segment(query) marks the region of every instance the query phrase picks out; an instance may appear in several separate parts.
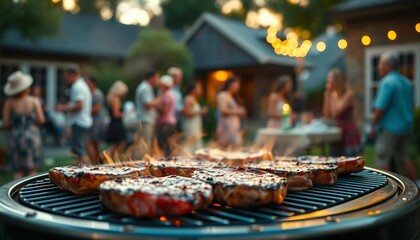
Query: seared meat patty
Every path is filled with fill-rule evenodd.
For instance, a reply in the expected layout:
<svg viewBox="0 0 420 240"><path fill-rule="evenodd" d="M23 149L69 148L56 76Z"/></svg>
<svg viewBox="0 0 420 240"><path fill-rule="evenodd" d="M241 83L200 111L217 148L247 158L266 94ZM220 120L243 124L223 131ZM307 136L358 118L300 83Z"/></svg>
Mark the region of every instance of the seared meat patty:
<svg viewBox="0 0 420 240"><path fill-rule="evenodd" d="M338 174L345 174L358 172L363 170L364 168L364 164L365 162L363 157L332 157L312 156L302 156L297 159L300 164L321 164L328 165L333 164L338 166Z"/></svg>
<svg viewBox="0 0 420 240"><path fill-rule="evenodd" d="M49 175L50 181L56 184L59 189L70 191L76 194L85 194L98 192L99 186L102 182L113 179L134 177L148 175L148 170L144 167L137 167L135 168L129 167L99 166L80 164L76 165L72 165L60 167L55 167L49 170Z"/></svg>
<svg viewBox="0 0 420 240"><path fill-rule="evenodd" d="M173 175L181 176L186 177L191 177L192 172L199 169L204 169L211 168L218 165L217 163L211 162L204 159L183 157L173 157L168 159L163 159L156 161L151 161L147 166L148 170L151 175L158 177Z"/></svg>
<svg viewBox="0 0 420 240"><path fill-rule="evenodd" d="M258 150L254 151L250 150L233 150L233 151L218 149L220 148L204 148L196 151L195 154L197 157L202 158L219 163L224 163L230 166L235 167L241 167L250 162L262 160L271 160L272 158L271 152L264 150Z"/></svg>
<svg viewBox="0 0 420 240"><path fill-rule="evenodd" d="M272 161L262 161L250 163L247 166L252 169L256 169L265 171L276 175L280 177L286 177L288 181L288 190L293 191L301 191L309 189L313 187L312 178L313 178L313 174L312 170L308 167L304 165L299 166L296 162L287 162L276 160Z"/></svg>
<svg viewBox="0 0 420 240"><path fill-rule="evenodd" d="M312 181L314 185L332 185L336 183L338 175L338 167L337 165L317 164L304 164L299 166L304 166L306 165L311 172L310 176Z"/></svg>
<svg viewBox="0 0 420 240"><path fill-rule="evenodd" d="M168 176L166 177L144 177L120 179L105 182L100 185L100 200L107 208L114 212L143 217L174 216L182 215L192 211L207 207L213 200L212 186L199 180L177 176Z"/></svg>
<svg viewBox="0 0 420 240"><path fill-rule="evenodd" d="M273 203L281 204L286 196L287 188L287 179L266 172L250 169L246 170L237 168L212 168L214 169L198 170L193 172L192 178L203 181L212 185L215 198L220 202L235 207L245 207L258 206Z"/></svg>

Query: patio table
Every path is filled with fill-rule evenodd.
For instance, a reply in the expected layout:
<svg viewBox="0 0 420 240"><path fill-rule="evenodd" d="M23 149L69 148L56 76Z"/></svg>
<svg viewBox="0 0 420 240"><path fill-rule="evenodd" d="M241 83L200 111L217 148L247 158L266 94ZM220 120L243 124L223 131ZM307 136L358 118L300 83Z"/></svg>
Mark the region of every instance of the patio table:
<svg viewBox="0 0 420 240"><path fill-rule="evenodd" d="M310 146L321 146L323 156L329 154L327 149L331 143L338 141L341 139L342 132L340 128L324 126L320 127L308 126L301 126L287 130L282 129L262 128L258 130L255 141L256 145L261 147L265 146L272 147L273 154L279 156L293 156L301 154Z"/></svg>

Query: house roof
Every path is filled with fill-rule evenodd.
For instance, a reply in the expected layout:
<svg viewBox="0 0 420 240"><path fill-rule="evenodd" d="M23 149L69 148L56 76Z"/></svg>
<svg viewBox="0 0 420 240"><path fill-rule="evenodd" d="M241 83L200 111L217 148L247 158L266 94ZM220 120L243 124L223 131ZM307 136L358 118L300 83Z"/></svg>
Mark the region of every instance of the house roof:
<svg viewBox="0 0 420 240"><path fill-rule="evenodd" d="M373 14L386 14L389 12L398 12L404 10L409 10L418 9L420 6L420 1L416 0L348 0L332 8L330 12L331 12L333 16L337 16L340 18L359 18L362 16L370 16Z"/></svg>
<svg viewBox="0 0 420 240"><path fill-rule="evenodd" d="M74 15L69 13L65 13L62 19L59 36L55 38L49 38L43 37L35 41L31 41L23 38L15 31L10 31L6 33L5 37L2 41L2 47L25 50L36 52L59 54L84 55L90 56L103 57L123 58L132 42L136 40L142 28L135 26L124 25L114 21L102 21L99 17L83 14Z"/></svg>
<svg viewBox="0 0 420 240"><path fill-rule="evenodd" d="M185 34L181 41L188 43L202 27L204 25L208 25L232 42L259 64L272 64L286 66L296 66L297 63L296 59L275 54L271 46L266 41L266 29L253 29L246 26L243 22L208 13L201 14L201 16Z"/></svg>

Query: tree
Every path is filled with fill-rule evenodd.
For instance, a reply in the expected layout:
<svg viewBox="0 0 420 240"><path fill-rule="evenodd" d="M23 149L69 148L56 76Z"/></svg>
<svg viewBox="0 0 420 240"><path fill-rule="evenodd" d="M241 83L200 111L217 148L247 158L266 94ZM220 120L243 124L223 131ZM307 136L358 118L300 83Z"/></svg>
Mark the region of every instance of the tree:
<svg viewBox="0 0 420 240"><path fill-rule="evenodd" d="M61 7L57 4L54 4L50 1L42 0L44 1L34 0L0 0L0 40L4 37L7 31L14 30L18 31L24 38L35 40L42 36L52 37L58 35L61 21L62 13Z"/></svg>
<svg viewBox="0 0 420 240"><path fill-rule="evenodd" d="M332 6L344 1L342 0L316 0L308 1L307 5L293 4L286 0L266 0L266 6L272 10L283 14L283 26L301 30L303 29L309 31L310 35L309 38L312 38L325 31L326 27L332 22L328 17L327 12Z"/></svg>
<svg viewBox="0 0 420 240"><path fill-rule="evenodd" d="M193 72L192 59L185 45L174 40L170 32L167 30L146 29L140 32L139 37L130 48L125 67L126 74L137 83L143 78L143 75L148 69L153 68L158 70L163 73L170 67L178 67L182 69L184 73L184 83L188 82L192 77Z"/></svg>
<svg viewBox="0 0 420 240"><path fill-rule="evenodd" d="M188 27L194 23L196 19L198 19L202 13L207 12L218 14L221 14L215 0L168 0L163 2L161 6L164 14L165 22L166 27L171 28L175 28L184 29Z"/></svg>

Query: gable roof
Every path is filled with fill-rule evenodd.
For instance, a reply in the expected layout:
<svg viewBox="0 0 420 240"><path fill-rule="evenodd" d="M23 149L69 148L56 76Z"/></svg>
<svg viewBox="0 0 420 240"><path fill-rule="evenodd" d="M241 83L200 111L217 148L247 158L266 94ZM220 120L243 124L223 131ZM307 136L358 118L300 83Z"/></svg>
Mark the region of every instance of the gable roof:
<svg viewBox="0 0 420 240"><path fill-rule="evenodd" d="M131 44L137 39L138 35L142 28L137 26L124 25L114 21L102 21L99 17L83 14L74 15L69 13L65 13L62 19L59 36L55 38L49 38L43 37L35 41L31 41L27 39L22 38L18 32L14 31L7 32L1 43L2 47L31 51L32 52L38 52L56 54L65 54L89 56L102 57L123 58Z"/></svg>
<svg viewBox="0 0 420 240"><path fill-rule="evenodd" d="M400 12L402 11L420 9L420 1L416 0L348 0L344 2L333 7L330 12L334 17L343 19L348 18L359 18L362 16L366 16L366 17L379 14L384 15L390 12Z"/></svg>
<svg viewBox="0 0 420 240"><path fill-rule="evenodd" d="M265 41L266 33L266 29L253 29L246 26L243 22L208 13L204 13L200 17L180 40L184 42L188 45L188 43L199 31L206 24L232 42L255 61L260 64L272 64L293 67L297 65L296 59L280 55L276 55L271 46Z"/></svg>

